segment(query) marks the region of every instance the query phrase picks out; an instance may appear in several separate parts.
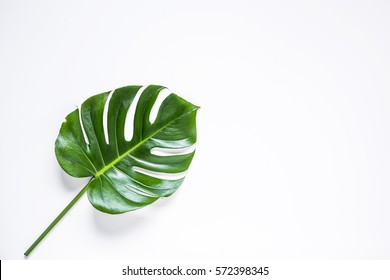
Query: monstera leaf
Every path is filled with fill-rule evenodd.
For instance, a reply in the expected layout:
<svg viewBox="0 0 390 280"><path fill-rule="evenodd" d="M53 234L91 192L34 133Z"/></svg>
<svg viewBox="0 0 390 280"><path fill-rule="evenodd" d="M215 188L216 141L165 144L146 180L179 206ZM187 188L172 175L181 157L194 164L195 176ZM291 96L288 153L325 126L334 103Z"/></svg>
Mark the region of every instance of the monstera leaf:
<svg viewBox="0 0 390 280"><path fill-rule="evenodd" d="M174 193L184 180L185 175L194 155L196 139L196 114L198 107L172 93L167 94L167 88L160 86L152 85L147 87L135 86L128 86L93 96L88 99L82 104L81 109L77 109L68 115L62 125L55 146L55 151L58 162L65 172L74 177L92 177L89 182L26 252L26 257L86 191L91 204L98 210L111 214L118 214L138 209L152 203L162 197L166 197Z"/></svg>

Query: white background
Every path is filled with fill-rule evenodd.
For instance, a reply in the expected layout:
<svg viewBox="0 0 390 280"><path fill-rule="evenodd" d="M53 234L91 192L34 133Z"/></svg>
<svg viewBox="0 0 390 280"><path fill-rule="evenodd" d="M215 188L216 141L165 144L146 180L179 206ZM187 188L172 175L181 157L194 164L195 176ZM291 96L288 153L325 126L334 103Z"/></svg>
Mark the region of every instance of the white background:
<svg viewBox="0 0 390 280"><path fill-rule="evenodd" d="M390 253L390 127L390 1L361 1L0 1L0 78L1 86L0 119L1 128L0 149L0 259L23 259L23 253L54 218L78 192L85 182L71 178L61 171L54 154L54 143L63 118L85 99L94 94L131 84L162 84L199 107L197 151L186 180L176 194L138 211L116 216L100 213L91 206L85 196L31 255L29 259L182 259L390 259Z"/></svg>

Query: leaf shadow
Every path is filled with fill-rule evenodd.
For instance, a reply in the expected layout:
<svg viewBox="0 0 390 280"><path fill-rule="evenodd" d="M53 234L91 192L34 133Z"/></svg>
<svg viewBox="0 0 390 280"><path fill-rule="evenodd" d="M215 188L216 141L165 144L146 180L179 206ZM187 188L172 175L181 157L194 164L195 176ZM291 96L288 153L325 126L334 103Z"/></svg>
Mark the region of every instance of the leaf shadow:
<svg viewBox="0 0 390 280"><path fill-rule="evenodd" d="M122 214L112 215L101 212L97 210L92 207L93 211L93 220L96 227L98 231L106 235L115 236L126 234L129 234L130 230L133 233L137 231L143 231L148 225L151 222L158 219L159 214L163 213L167 203L166 199L161 199L150 205L141 209Z"/></svg>
<svg viewBox="0 0 390 280"><path fill-rule="evenodd" d="M114 215L104 213L97 210L93 208L93 221L95 226L99 232L105 235L116 236L120 235L127 234L131 231L135 231L141 228L146 223L148 219L145 215L135 212L131 212L122 214Z"/></svg>
<svg viewBox="0 0 390 280"><path fill-rule="evenodd" d="M58 168L58 172L60 173L60 180L64 188L68 190L74 191L78 190L79 191L89 182L90 178L91 177L79 178L73 177L68 174L60 168Z"/></svg>

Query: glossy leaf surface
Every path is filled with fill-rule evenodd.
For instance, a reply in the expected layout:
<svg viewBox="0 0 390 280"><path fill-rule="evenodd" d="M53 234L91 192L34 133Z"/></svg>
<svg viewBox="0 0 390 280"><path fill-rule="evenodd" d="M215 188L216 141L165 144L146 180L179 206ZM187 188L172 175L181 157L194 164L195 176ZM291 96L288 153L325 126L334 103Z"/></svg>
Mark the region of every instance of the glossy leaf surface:
<svg viewBox="0 0 390 280"><path fill-rule="evenodd" d="M194 148L196 141L196 112L199 107L192 104L172 93L167 96L160 105L156 100L165 88L161 86L152 85L147 87L135 86L122 87L111 92L107 92L90 97L81 106L81 111L77 109L69 114L61 127L55 146L55 151L58 162L67 173L75 177L93 177L87 187L88 198L92 205L99 210L107 213L116 214L134 210L145 206L155 201L159 198L171 195L181 185L194 154ZM158 108L156 119L150 113Z"/></svg>

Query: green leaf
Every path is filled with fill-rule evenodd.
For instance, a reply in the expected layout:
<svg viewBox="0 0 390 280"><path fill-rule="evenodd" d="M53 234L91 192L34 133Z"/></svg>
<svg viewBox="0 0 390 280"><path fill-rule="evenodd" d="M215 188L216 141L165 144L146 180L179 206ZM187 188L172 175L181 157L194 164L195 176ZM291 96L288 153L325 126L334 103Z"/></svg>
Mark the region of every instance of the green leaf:
<svg viewBox="0 0 390 280"><path fill-rule="evenodd" d="M199 108L171 92L159 105L158 96L168 89L162 86L151 85L146 87L136 86L128 86L93 96L86 100L80 108L68 114L62 125L57 139L55 143L55 152L58 162L65 172L74 177L91 177L89 183L49 226L24 255L28 255L85 192L87 192L89 200L96 209L111 214L117 214L135 210L150 204L160 198L169 196L176 191L183 181L195 152L196 134L196 113ZM158 109L156 117L150 115Z"/></svg>
<svg viewBox="0 0 390 280"><path fill-rule="evenodd" d="M94 207L106 213L117 214L141 208L157 200L158 198L171 195L179 187L195 153L191 149L188 153L174 154L175 150L189 149L196 141L196 131L195 118L198 107L171 93L163 102L153 123L149 121L151 111L159 93L165 87L153 85L145 88L139 98L135 111L132 137L128 142L125 138L125 124L127 113L141 87L137 86L128 86L114 90L111 94L108 92L93 96L84 102L81 107L81 115L78 109L69 114L61 127L55 146L55 150L58 161L62 168L69 174L76 177L94 176L87 187L88 198ZM169 156L154 155L154 149L173 151ZM103 126L105 105L108 106L107 119L107 132ZM89 144L84 140L83 127ZM111 100L107 103L109 95Z"/></svg>

